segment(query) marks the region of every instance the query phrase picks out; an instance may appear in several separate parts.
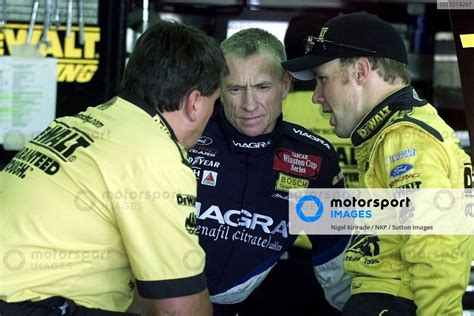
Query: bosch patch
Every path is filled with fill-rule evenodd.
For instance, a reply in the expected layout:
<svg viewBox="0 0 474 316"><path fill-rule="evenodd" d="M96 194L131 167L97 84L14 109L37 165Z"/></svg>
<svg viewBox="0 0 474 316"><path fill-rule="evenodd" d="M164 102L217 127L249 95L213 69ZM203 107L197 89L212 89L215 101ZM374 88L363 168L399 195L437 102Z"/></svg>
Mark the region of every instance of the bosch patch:
<svg viewBox="0 0 474 316"><path fill-rule="evenodd" d="M308 188L309 186L309 180L290 176L280 172L279 175L278 179L276 183L275 189L280 191L289 192L290 189L296 189L300 188L301 189Z"/></svg>

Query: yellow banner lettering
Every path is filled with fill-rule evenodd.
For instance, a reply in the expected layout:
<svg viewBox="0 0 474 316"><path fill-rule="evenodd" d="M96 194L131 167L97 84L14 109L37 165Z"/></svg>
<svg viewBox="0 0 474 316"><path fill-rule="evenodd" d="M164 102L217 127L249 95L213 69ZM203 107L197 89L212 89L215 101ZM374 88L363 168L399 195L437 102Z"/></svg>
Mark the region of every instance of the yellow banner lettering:
<svg viewBox="0 0 474 316"><path fill-rule="evenodd" d="M61 43L57 33L56 31L49 31L48 33L48 37L50 45L48 48L45 44L40 45L40 54L43 56L51 56L57 58L63 58L64 56Z"/></svg>
<svg viewBox="0 0 474 316"><path fill-rule="evenodd" d="M14 45L22 45L26 43L27 34L27 30L20 30L18 31L16 37L13 29L7 29L9 28L5 29L4 28L5 39L7 46L8 50L11 51L11 46Z"/></svg>
<svg viewBox="0 0 474 316"><path fill-rule="evenodd" d="M98 66L96 65L84 65L82 69L78 74L78 75L76 79L77 82L82 83L88 82L91 80L98 68Z"/></svg>
<svg viewBox="0 0 474 316"><path fill-rule="evenodd" d="M97 58L97 56L95 56L95 48L96 42L100 41L100 33L98 32L89 32L91 33L86 33L84 36L84 58L90 59Z"/></svg>
<svg viewBox="0 0 474 316"><path fill-rule="evenodd" d="M77 64L58 64L58 81L63 82L63 81L68 82L74 82L76 77L78 73L81 69L83 65Z"/></svg>
<svg viewBox="0 0 474 316"><path fill-rule="evenodd" d="M68 58L81 58L82 56L81 57L82 52L80 48L75 48L76 34L72 32L70 36L65 38L65 46L64 50L65 54Z"/></svg>
<svg viewBox="0 0 474 316"><path fill-rule="evenodd" d="M84 28L84 45L79 45L78 40L79 28L73 25L70 37L65 36L66 27L62 25L58 28L51 28L48 32L49 46L40 42L43 31L43 25L36 25L33 30L31 41L31 45L38 48L40 55L47 57L53 57L58 59L58 69L57 78L58 82L70 82L83 83L88 82L93 78L99 67L99 55L96 48L100 40L100 27L88 26ZM0 56L5 55L11 55L14 47L19 46L26 45L28 29L28 24L23 24L9 23L0 34Z"/></svg>

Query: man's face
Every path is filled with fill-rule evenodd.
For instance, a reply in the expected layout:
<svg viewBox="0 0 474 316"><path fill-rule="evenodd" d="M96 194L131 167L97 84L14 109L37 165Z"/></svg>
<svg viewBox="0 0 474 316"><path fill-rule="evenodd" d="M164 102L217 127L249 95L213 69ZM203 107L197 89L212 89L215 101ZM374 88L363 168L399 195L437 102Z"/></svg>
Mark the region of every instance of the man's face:
<svg viewBox="0 0 474 316"><path fill-rule="evenodd" d="M241 133L248 136L256 136L272 132L282 109L282 101L286 96L288 92L291 80L288 75L282 76L282 72L278 63L273 56L267 53L257 54L246 59L243 59L231 54L226 55L226 61L229 68L229 74L223 81L221 87L221 97L225 114L230 123Z"/></svg>
<svg viewBox="0 0 474 316"><path fill-rule="evenodd" d="M316 80L316 85L312 99L313 103L318 103L322 104L324 112L331 113L330 124L335 127L335 133L340 137L346 138L350 137L351 133L365 114L359 105L360 95L360 91L354 79L355 73L352 66L342 67L339 59L335 59L319 66L314 69Z"/></svg>

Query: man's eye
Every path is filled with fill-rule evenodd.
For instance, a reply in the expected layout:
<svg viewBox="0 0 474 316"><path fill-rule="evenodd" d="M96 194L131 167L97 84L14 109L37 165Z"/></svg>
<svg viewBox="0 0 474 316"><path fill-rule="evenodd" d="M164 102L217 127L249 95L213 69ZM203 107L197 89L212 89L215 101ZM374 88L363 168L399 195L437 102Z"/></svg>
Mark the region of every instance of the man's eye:
<svg viewBox="0 0 474 316"><path fill-rule="evenodd" d="M258 88L256 89L263 91L270 89L272 87L269 85L260 85L256 87Z"/></svg>
<svg viewBox="0 0 474 316"><path fill-rule="evenodd" d="M320 84L325 84L327 80L327 79L326 77L318 76L317 79L317 83Z"/></svg>
<svg viewBox="0 0 474 316"><path fill-rule="evenodd" d="M243 91L243 88L239 87L232 87L227 90L232 94L234 94L239 93Z"/></svg>

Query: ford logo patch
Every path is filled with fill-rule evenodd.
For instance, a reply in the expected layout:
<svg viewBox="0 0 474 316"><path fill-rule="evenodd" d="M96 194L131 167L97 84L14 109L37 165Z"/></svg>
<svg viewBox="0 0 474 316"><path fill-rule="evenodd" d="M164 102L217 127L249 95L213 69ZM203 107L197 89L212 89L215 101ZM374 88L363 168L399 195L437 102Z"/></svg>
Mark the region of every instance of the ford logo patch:
<svg viewBox="0 0 474 316"><path fill-rule="evenodd" d="M197 144L205 146L212 144L213 140L210 138L206 136L202 136L198 139Z"/></svg>
<svg viewBox="0 0 474 316"><path fill-rule="evenodd" d="M390 177L393 178L397 177L404 174L413 169L413 165L405 163L406 164L401 164L393 168L390 173Z"/></svg>

